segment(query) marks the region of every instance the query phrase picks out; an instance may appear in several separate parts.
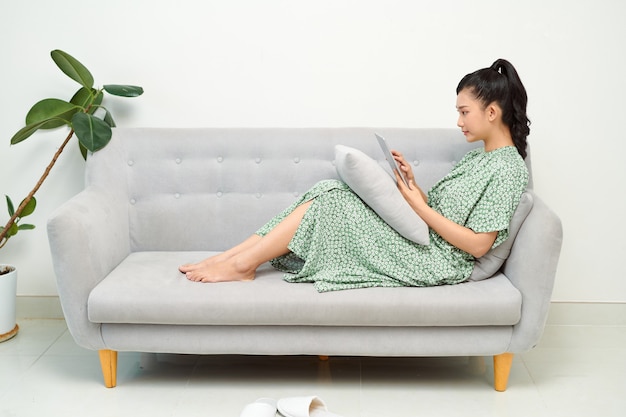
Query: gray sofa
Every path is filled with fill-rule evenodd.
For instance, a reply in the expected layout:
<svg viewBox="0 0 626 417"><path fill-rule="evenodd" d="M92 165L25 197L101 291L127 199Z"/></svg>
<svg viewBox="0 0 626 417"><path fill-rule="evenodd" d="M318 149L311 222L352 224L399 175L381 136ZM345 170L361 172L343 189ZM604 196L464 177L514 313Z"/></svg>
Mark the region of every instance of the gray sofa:
<svg viewBox="0 0 626 417"><path fill-rule="evenodd" d="M262 265L255 281L208 284L192 283L176 270L180 264L196 261L232 246L247 237L319 180L337 177L334 161L334 146L340 144L356 148L385 164L372 128L241 129L116 129L108 147L88 157L85 189L53 213L48 223L48 233L60 298L69 330L79 346L99 351L106 387L116 386L117 351L193 354L396 356L494 356L494 388L505 390L513 354L530 350L538 341L545 325L562 239L561 222L528 185L533 204L513 243L510 255L500 270L490 279L430 288L378 288L319 293L309 284L292 284L282 281L282 273ZM377 129L414 164L416 179L427 190L472 147L456 129Z"/></svg>

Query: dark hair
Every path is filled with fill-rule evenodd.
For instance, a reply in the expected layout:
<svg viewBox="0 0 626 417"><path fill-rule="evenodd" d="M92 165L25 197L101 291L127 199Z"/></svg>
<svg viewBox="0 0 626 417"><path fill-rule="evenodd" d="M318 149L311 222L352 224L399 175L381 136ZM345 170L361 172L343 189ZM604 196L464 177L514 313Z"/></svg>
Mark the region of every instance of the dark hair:
<svg viewBox="0 0 626 417"><path fill-rule="evenodd" d="M468 89L485 107L491 103L496 102L502 110L502 121L510 130L514 144L522 157L526 158L527 137L530 131L530 121L526 115L527 99L527 93L515 69L511 63L503 59L497 59L490 67L481 69L466 75L457 86L457 94L464 89Z"/></svg>

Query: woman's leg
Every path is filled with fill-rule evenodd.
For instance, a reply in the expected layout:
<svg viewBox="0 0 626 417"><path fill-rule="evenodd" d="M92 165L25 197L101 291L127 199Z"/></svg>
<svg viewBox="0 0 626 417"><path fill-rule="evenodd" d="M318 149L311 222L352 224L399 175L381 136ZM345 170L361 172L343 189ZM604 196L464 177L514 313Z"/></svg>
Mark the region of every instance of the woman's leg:
<svg viewBox="0 0 626 417"><path fill-rule="evenodd" d="M288 245L295 234L311 202L311 200L299 206L266 235L262 237L258 236L250 238L229 251L230 255L221 260L207 262L185 273L188 280L199 282L216 282L246 280L254 279L256 269L263 263L289 252Z"/></svg>

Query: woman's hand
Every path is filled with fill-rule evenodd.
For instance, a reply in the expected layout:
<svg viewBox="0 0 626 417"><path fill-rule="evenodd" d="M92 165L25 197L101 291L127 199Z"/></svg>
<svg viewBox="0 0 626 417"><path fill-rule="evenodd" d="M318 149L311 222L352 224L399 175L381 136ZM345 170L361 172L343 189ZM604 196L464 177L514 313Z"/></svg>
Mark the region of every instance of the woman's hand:
<svg viewBox="0 0 626 417"><path fill-rule="evenodd" d="M416 183L412 169L409 163L408 163L400 152L393 150L391 152L399 167L398 171L394 171L398 185L400 191L409 204L413 206L413 203L427 203L428 199L425 194ZM400 176L404 177L409 185L409 188L405 185Z"/></svg>
<svg viewBox="0 0 626 417"><path fill-rule="evenodd" d="M394 174L396 178L397 185L400 192L412 208L419 214L421 208L427 205L427 198L421 190L415 183L413 179L407 180L408 184L408 188L402 179L398 170L394 170Z"/></svg>
<svg viewBox="0 0 626 417"><path fill-rule="evenodd" d="M408 163L400 152L393 150L391 150L392 155L399 166L400 173L407 181L407 183L411 181L415 183L414 175L411 167L409 163Z"/></svg>

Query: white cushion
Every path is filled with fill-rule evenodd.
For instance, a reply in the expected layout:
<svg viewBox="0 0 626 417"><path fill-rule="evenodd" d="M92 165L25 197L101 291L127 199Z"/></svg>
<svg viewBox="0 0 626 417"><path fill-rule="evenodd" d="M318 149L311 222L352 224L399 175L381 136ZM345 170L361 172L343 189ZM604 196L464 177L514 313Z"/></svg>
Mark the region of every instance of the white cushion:
<svg viewBox="0 0 626 417"><path fill-rule="evenodd" d="M395 181L376 161L357 149L341 145L335 145L336 168L339 177L369 206L390 226L405 238L422 245L428 245L430 240L428 226L413 210L397 188Z"/></svg>

